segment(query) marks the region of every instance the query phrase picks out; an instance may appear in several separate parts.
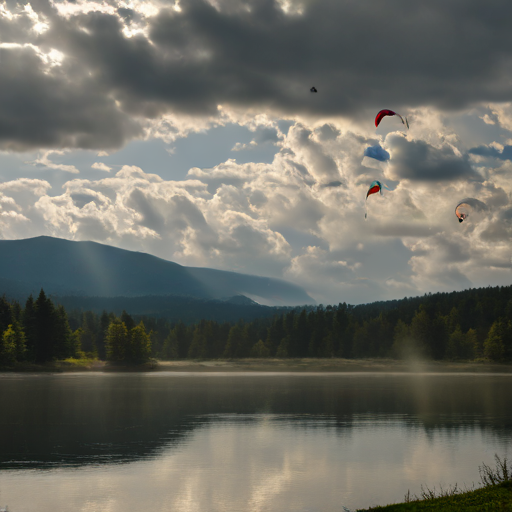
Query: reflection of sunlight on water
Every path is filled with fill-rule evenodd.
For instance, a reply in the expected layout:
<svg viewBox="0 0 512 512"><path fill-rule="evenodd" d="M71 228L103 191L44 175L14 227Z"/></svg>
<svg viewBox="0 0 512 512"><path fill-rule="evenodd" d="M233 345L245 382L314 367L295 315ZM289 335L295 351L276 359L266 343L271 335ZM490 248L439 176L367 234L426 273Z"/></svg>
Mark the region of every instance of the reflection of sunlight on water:
<svg viewBox="0 0 512 512"><path fill-rule="evenodd" d="M82 511L133 512L142 510L188 512L214 512L315 511L330 512L339 511L342 504L352 510L361 507L401 500L406 491L418 492L421 484L433 486L454 484L453 480L470 485L478 480L477 462L488 459L498 449L495 442L489 447L480 429L469 429L455 436L440 428L429 437L419 425L408 425L399 418L378 421L375 415L367 414L355 419L349 434L343 435L334 428L335 420L326 416L320 419L321 426L315 425L315 418L298 415L266 415L260 420L257 415L214 415L215 420L202 424L179 449L169 446L156 457L128 464L69 470L62 469L39 472L6 472L2 475L2 489L8 489L11 510L47 512ZM21 498L28 488L37 498L37 507L27 507Z"/></svg>
<svg viewBox="0 0 512 512"><path fill-rule="evenodd" d="M247 509L256 512L260 512L266 505L270 510L272 502L272 499L283 491L285 486L291 482L292 478L292 472L289 464L285 459L284 467L278 471L271 471L264 475L253 487L250 498L247 505Z"/></svg>

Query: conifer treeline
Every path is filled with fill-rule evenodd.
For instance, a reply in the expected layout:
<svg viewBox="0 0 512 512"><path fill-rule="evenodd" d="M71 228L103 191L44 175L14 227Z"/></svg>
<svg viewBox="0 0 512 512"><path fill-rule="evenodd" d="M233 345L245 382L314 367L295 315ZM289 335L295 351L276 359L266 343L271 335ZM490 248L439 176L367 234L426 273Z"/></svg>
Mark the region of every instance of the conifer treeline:
<svg viewBox="0 0 512 512"><path fill-rule="evenodd" d="M55 306L42 290L36 301L30 296L23 309L16 301L0 300L0 365L25 360L39 362L70 357L97 357L114 361L143 362L154 356L159 359L269 357L341 357L345 358L421 356L441 360L486 358L495 361L512 360L512 287L496 287L420 297L353 307L344 303L334 306L290 310L271 319L258 319L251 322L225 323L203 320L193 325L169 322L162 318L141 317L136 320L125 312L118 318L104 311L101 316L89 311L67 313L62 306Z"/></svg>
<svg viewBox="0 0 512 512"><path fill-rule="evenodd" d="M99 318L92 312L67 314L63 306L55 306L42 289L36 301L30 295L23 309L17 301L9 301L4 297L0 298L0 366L8 366L16 362L28 361L39 363L55 360L88 357L135 363L143 363L151 357L151 339L142 322L136 325L132 318L124 312L121 319L105 312Z"/></svg>

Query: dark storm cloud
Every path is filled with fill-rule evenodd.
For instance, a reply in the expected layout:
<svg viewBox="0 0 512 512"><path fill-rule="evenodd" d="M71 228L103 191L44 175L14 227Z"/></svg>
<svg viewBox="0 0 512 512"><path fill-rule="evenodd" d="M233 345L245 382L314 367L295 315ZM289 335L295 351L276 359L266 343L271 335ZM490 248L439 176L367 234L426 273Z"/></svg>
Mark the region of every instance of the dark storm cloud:
<svg viewBox="0 0 512 512"><path fill-rule="evenodd" d="M33 10L45 16L50 29L37 37L26 26L21 30L14 24L27 24L27 19L1 20L2 41L20 41L20 33L46 51L54 47L68 56L61 70L47 74L36 57L12 48L2 50L0 102L12 106L0 114L0 145L16 148L29 146L108 147L118 146L139 132L130 123L128 115L155 118L166 112L216 116L218 104L274 110L285 114L344 115L360 118L382 108L402 109L430 105L445 109L459 109L482 102L512 101L512 34L508 21L512 15L512 3L502 0L434 0L417 4L406 0L304 1L301 12L286 14L276 0L249 0L244 2L218 1L216 8L205 0L182 0L180 12L165 8L149 20L149 41L142 33L129 38L122 29L145 20L135 4L132 9L112 7L110 14L95 12L63 18L47 0L32 2ZM313 82L318 89L318 95L308 92Z"/></svg>
<svg viewBox="0 0 512 512"><path fill-rule="evenodd" d="M155 45L128 40L122 36L119 23L91 14L86 24L91 34L73 34L87 50L89 61L95 63L110 81L124 93L127 106L136 109L139 101L146 101L189 112L213 113L219 103L273 107L287 113L310 113L355 115L366 109L431 105L451 109L482 101L504 101L512 98L509 85L511 76L512 34L504 20L508 11L512 16L512 5L506 2L459 1L455 2L433 1L425 5L411 4L405 0L346 2L331 0L305 2L303 15L286 15L275 0L256 0L243 3L249 8L232 9L221 1L218 9L203 0L181 2L182 12L164 11L151 20L150 38ZM313 78L320 92L312 97L308 90Z"/></svg>
<svg viewBox="0 0 512 512"><path fill-rule="evenodd" d="M505 100L511 97L509 85L512 36L504 19L507 11L512 14L512 6L506 2L446 2L439 0L420 5L401 0L348 2L337 1L305 2L303 15L286 16L277 2L271 0L248 2L249 10L232 13L217 9L202 0L192 0L183 4L183 12L179 15L164 11L152 21L151 39L162 49L185 54L207 49L211 56L206 65L218 71L203 88L219 102L249 103L264 102L286 111L300 111L353 114L369 107L435 105L447 108L457 108L480 100ZM309 92L309 83L313 78L320 92L312 98Z"/></svg>
<svg viewBox="0 0 512 512"><path fill-rule="evenodd" d="M489 146L483 145L470 149L468 152L475 155L487 157L491 157L496 158L500 160L512 160L512 146L508 145L504 147L501 151L493 146Z"/></svg>
<svg viewBox="0 0 512 512"><path fill-rule="evenodd" d="M473 170L467 159L457 155L450 145L445 145L440 148L435 147L421 140L410 141L404 137L398 136L390 136L388 145L391 152L390 167L391 173L395 179L404 179L420 181L451 181L463 179L469 179L477 181L483 181L481 177Z"/></svg>
<svg viewBox="0 0 512 512"><path fill-rule="evenodd" d="M36 34L30 31L33 24L28 16L21 13L13 19L9 19L5 17L0 16L0 43L19 43L21 44L33 42L36 38Z"/></svg>
<svg viewBox="0 0 512 512"><path fill-rule="evenodd" d="M32 47L19 47L7 50L0 49L1 74L0 87L0 147L7 149L21 150L37 147L46 147L112 148L120 146L127 137L133 137L141 131L126 114L119 111L113 99L108 97L106 90L76 67L56 66L49 73Z"/></svg>

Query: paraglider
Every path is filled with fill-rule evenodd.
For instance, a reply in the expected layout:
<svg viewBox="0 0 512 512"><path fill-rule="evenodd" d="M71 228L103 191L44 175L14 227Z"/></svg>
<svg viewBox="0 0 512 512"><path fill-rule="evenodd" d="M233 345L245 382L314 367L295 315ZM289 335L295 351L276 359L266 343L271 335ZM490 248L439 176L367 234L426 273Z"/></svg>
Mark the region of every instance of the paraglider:
<svg viewBox="0 0 512 512"><path fill-rule="evenodd" d="M318 92L316 88L313 86L312 88L311 86L310 92L312 93L316 93Z"/></svg>
<svg viewBox="0 0 512 512"><path fill-rule="evenodd" d="M386 186L381 184L379 180L374 180L370 185L370 186L367 192L365 202L365 220L367 217L367 204L366 202L369 196L379 192L382 196L382 188L386 188L387 190L391 190Z"/></svg>
<svg viewBox="0 0 512 512"><path fill-rule="evenodd" d="M469 216L472 211L485 211L488 209L486 204L479 200L474 198L465 198L455 207L455 212L460 224Z"/></svg>
<svg viewBox="0 0 512 512"><path fill-rule="evenodd" d="M376 180L372 182L367 192L366 199L367 199L369 195L380 192L381 196L382 194L382 186L380 182Z"/></svg>
<svg viewBox="0 0 512 512"><path fill-rule="evenodd" d="M403 124L409 128L409 126L407 118L403 117L399 114L393 111L388 109L385 109L380 111L377 115L375 119L375 126L378 127L382 119L386 116L397 116L401 119L402 123Z"/></svg>

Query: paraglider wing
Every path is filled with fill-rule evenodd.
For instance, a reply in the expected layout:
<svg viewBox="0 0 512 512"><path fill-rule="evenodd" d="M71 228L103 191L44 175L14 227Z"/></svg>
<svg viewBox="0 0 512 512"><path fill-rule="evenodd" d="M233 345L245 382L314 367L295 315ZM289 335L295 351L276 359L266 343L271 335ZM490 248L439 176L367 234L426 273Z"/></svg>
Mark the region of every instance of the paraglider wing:
<svg viewBox="0 0 512 512"><path fill-rule="evenodd" d="M382 119L386 116L393 116L397 114L393 111L388 109L383 109L385 110L381 110L377 115L375 119L375 126L378 127Z"/></svg>
<svg viewBox="0 0 512 512"><path fill-rule="evenodd" d="M455 213L460 223L464 221L468 217L472 211L479 211L479 212L488 210L487 205L481 201L475 198L467 198L459 202L455 209Z"/></svg>
<svg viewBox="0 0 512 512"><path fill-rule="evenodd" d="M382 119L386 116L398 116L401 120L402 124L408 127L409 129L409 126L407 118L402 117L401 115L393 111L388 109L385 109L380 111L377 115L375 119L375 126L378 127Z"/></svg>
<svg viewBox="0 0 512 512"><path fill-rule="evenodd" d="M370 195L380 192L381 196L382 194L382 188L387 188L385 189L390 190L390 188L385 185L383 185L377 180L376 180L371 183L366 195L365 206L365 219L367 219L367 200Z"/></svg>
<svg viewBox="0 0 512 512"><path fill-rule="evenodd" d="M382 193L381 189L381 185L379 181L375 180L371 184L367 192L366 198L365 201L365 219L367 219L367 202L368 196L378 192Z"/></svg>
<svg viewBox="0 0 512 512"><path fill-rule="evenodd" d="M367 199L369 195L371 195L378 192L382 193L381 189L382 187L379 181L373 181L370 186L367 193L366 198Z"/></svg>

